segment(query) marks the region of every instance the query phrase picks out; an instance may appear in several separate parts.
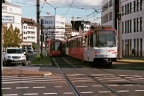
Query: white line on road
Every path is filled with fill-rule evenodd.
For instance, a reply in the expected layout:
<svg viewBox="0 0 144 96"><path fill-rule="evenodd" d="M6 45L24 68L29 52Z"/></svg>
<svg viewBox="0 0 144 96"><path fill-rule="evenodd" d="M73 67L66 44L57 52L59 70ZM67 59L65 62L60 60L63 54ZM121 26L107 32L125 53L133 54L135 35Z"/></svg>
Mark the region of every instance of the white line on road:
<svg viewBox="0 0 144 96"><path fill-rule="evenodd" d="M65 92L62 94L75 94L72 92Z"/></svg>
<svg viewBox="0 0 144 96"><path fill-rule="evenodd" d="M87 86L75 86L78 87L89 87Z"/></svg>
<svg viewBox="0 0 144 96"><path fill-rule="evenodd" d="M144 91L144 90L134 90L138 92Z"/></svg>
<svg viewBox="0 0 144 96"><path fill-rule="evenodd" d="M38 95L38 93L24 93L26 94L22 94L25 95Z"/></svg>
<svg viewBox="0 0 144 96"><path fill-rule="evenodd" d="M56 94L58 93L42 93L45 95Z"/></svg>
<svg viewBox="0 0 144 96"><path fill-rule="evenodd" d="M62 86L54 86L57 88L62 88Z"/></svg>
<svg viewBox="0 0 144 96"><path fill-rule="evenodd" d="M107 85L112 87L116 86L119 86L115 84L111 84L113 85Z"/></svg>
<svg viewBox="0 0 144 96"><path fill-rule="evenodd" d="M18 96L18 94L3 94L3 96Z"/></svg>
<svg viewBox="0 0 144 96"><path fill-rule="evenodd" d="M9 87L7 88L1 88L4 89L12 89Z"/></svg>
<svg viewBox="0 0 144 96"><path fill-rule="evenodd" d="M36 82L43 83L53 83L51 82L46 82L42 81L44 82L34 81L14 81L10 82L2 82L2 84L6 84L17 83L38 83Z"/></svg>
<svg viewBox="0 0 144 96"><path fill-rule="evenodd" d="M94 87L104 87L101 85L91 85Z"/></svg>
<svg viewBox="0 0 144 96"><path fill-rule="evenodd" d="M35 88L47 88L44 86L40 86L38 87L32 87Z"/></svg>
<svg viewBox="0 0 144 96"><path fill-rule="evenodd" d="M129 85L123 85L126 86L135 86L131 84L127 84Z"/></svg>
<svg viewBox="0 0 144 96"><path fill-rule="evenodd" d="M118 90L120 91L116 91L119 92L129 92L129 90Z"/></svg>
<svg viewBox="0 0 144 96"><path fill-rule="evenodd" d="M16 89L25 89L30 87L16 87Z"/></svg>
<svg viewBox="0 0 144 96"><path fill-rule="evenodd" d="M111 93L111 91L99 91L99 93Z"/></svg>
<svg viewBox="0 0 144 96"><path fill-rule="evenodd" d="M87 91L89 92L80 92L83 93L94 93L91 91Z"/></svg>

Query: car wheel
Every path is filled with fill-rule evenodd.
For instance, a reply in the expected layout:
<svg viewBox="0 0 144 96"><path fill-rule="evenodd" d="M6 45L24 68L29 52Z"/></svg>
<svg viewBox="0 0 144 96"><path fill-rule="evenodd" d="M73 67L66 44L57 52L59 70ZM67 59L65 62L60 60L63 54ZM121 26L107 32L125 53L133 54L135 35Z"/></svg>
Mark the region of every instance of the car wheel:
<svg viewBox="0 0 144 96"><path fill-rule="evenodd" d="M27 64L28 63L24 62L23 61L22 66L26 66Z"/></svg>

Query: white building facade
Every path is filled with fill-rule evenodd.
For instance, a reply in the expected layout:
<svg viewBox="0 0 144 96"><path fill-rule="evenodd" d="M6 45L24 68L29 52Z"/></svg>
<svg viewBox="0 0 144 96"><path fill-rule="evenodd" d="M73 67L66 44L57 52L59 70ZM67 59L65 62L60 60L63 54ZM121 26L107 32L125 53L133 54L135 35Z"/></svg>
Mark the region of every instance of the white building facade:
<svg viewBox="0 0 144 96"><path fill-rule="evenodd" d="M22 8L19 6L13 4L9 2L5 1L5 3L2 3L2 24L6 25L8 28L10 25L11 23L15 29L16 26L20 31L20 35L22 33L21 28L21 22L22 12Z"/></svg>
<svg viewBox="0 0 144 96"><path fill-rule="evenodd" d="M47 34L47 40L55 39L64 40L65 30L65 18L61 16L55 15L57 16L43 16L39 17L43 20L43 26L44 26L43 30L43 34L46 36Z"/></svg>
<svg viewBox="0 0 144 96"><path fill-rule="evenodd" d="M135 49L135 56L141 57L144 56L144 1L142 0L129 0L123 1L121 0L122 10L121 8L123 14L121 20L122 18L122 50L123 56L130 56L131 54L131 50L134 49ZM102 25L112 25L114 28L114 16L113 5L110 8L111 3L109 2L112 1L112 4L114 4L114 0L107 0L103 0L102 4L103 6L106 5L107 7L102 13Z"/></svg>
<svg viewBox="0 0 144 96"><path fill-rule="evenodd" d="M21 20L22 24L22 44L20 45L25 46L32 46L32 43L37 43L37 26L36 22L32 19L28 18L22 18L22 22Z"/></svg>

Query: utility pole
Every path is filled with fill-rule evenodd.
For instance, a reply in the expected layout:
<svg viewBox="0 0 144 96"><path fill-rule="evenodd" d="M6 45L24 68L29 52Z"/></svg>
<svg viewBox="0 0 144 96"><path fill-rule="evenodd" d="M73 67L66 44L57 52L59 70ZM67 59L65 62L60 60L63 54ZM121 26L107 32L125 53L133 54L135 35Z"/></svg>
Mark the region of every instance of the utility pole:
<svg viewBox="0 0 144 96"><path fill-rule="evenodd" d="M118 59L122 59L122 9L121 0L118 0L118 3L119 10L117 14L118 26ZM116 0L116 1L117 1L117 0Z"/></svg>
<svg viewBox="0 0 144 96"><path fill-rule="evenodd" d="M46 56L48 55L47 43L47 34L46 32L45 40L45 44Z"/></svg>
<svg viewBox="0 0 144 96"><path fill-rule="evenodd" d="M40 1L38 0L36 2L36 10L37 22L37 54L40 54L40 36L39 32L40 26L39 21L40 17L39 19L40 15L40 9L39 11L40 3L39 5Z"/></svg>
<svg viewBox="0 0 144 96"><path fill-rule="evenodd" d="M43 58L43 20L41 18L41 55Z"/></svg>

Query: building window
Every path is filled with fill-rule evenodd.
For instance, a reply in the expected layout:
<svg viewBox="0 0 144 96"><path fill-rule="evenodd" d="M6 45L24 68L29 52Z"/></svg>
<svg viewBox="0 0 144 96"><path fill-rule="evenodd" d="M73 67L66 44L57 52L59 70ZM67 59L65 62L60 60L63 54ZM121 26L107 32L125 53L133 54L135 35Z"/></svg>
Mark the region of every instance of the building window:
<svg viewBox="0 0 144 96"><path fill-rule="evenodd" d="M130 30L129 30L131 34L132 28L132 22L131 18L129 24L130 22Z"/></svg>
<svg viewBox="0 0 144 96"><path fill-rule="evenodd" d="M109 3L109 7L113 6L112 5L112 0L110 0Z"/></svg>
<svg viewBox="0 0 144 96"><path fill-rule="evenodd" d="M130 10L129 8L131 14L132 12L132 2L130 2Z"/></svg>
<svg viewBox="0 0 144 96"><path fill-rule="evenodd" d="M129 6L129 2L127 5L127 9L128 15L130 13Z"/></svg>
<svg viewBox="0 0 144 96"><path fill-rule="evenodd" d="M128 31L127 29L128 33L130 33L129 30L130 26L129 28L130 23L129 25L129 20L127 22L128 24L127 26L128 28L127 27Z"/></svg>
<svg viewBox="0 0 144 96"><path fill-rule="evenodd" d="M133 29L134 27L134 32L136 32L136 19L134 17L134 22Z"/></svg>
<svg viewBox="0 0 144 96"><path fill-rule="evenodd" d="M124 22L122 22L122 34L124 34Z"/></svg>
<svg viewBox="0 0 144 96"><path fill-rule="evenodd" d="M125 33L127 33L127 24L125 20Z"/></svg>
<svg viewBox="0 0 144 96"><path fill-rule="evenodd" d="M122 6L122 13L125 13L124 12L124 6ZM123 15L125 14L121 14Z"/></svg>
<svg viewBox="0 0 144 96"><path fill-rule="evenodd" d="M109 15L109 21L113 20L112 19L112 12L110 12Z"/></svg>
<svg viewBox="0 0 144 96"><path fill-rule="evenodd" d="M135 0L133 4L134 4L133 10L134 8L134 12L136 12L136 1Z"/></svg>
<svg viewBox="0 0 144 96"><path fill-rule="evenodd" d="M12 11L12 8L10 8L10 11Z"/></svg>
<svg viewBox="0 0 144 96"><path fill-rule="evenodd" d="M138 28L139 24L139 18L137 18L137 22L136 27L137 25L137 32L139 32L139 26Z"/></svg>
<svg viewBox="0 0 144 96"><path fill-rule="evenodd" d="M140 30L142 33L142 28L143 24L142 17L140 17Z"/></svg>
<svg viewBox="0 0 144 96"><path fill-rule="evenodd" d="M140 0L140 10L142 10L142 9L143 5L142 7L143 3L143 0Z"/></svg>
<svg viewBox="0 0 144 96"><path fill-rule="evenodd" d="M139 0L137 0L137 11L139 11Z"/></svg>
<svg viewBox="0 0 144 96"><path fill-rule="evenodd" d="M7 10L7 6L2 6L3 11L4 10Z"/></svg>
<svg viewBox="0 0 144 96"><path fill-rule="evenodd" d="M127 15L127 6L125 4L125 15Z"/></svg>

